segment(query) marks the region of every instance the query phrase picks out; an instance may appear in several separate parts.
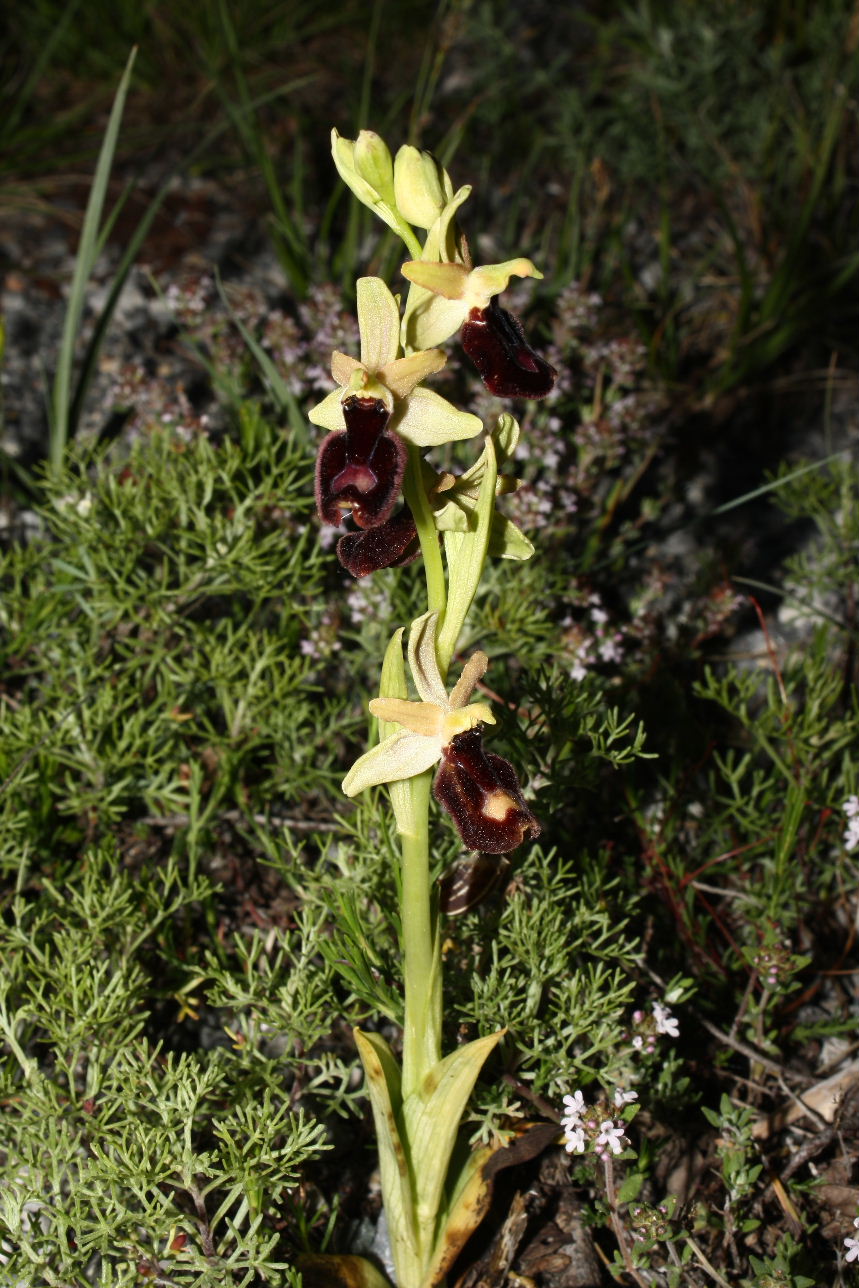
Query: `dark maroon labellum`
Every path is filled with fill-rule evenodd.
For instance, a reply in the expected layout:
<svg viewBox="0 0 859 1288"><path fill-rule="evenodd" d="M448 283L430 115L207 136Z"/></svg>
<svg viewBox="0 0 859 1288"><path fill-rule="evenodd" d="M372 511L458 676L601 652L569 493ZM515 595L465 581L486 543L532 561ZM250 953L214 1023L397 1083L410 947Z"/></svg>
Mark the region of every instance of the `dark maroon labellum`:
<svg viewBox="0 0 859 1288"><path fill-rule="evenodd" d="M557 376L557 371L528 345L518 319L501 307L494 296L485 309L473 308L461 329L460 338L463 348L472 361L489 392L499 397L543 398L552 390Z"/></svg>
<svg viewBox="0 0 859 1288"><path fill-rule="evenodd" d="M449 917L462 915L481 904L497 888L509 869L509 860L486 854L480 854L474 857L462 859L449 866L438 879L440 910Z"/></svg>
<svg viewBox="0 0 859 1288"><path fill-rule="evenodd" d="M316 496L318 513L322 521L337 526L341 521L343 508L349 508L358 527L373 528L388 519L397 501L407 460L407 448L402 440L386 431L390 414L381 400L354 395L345 400L342 406L347 429L330 433L320 445L316 466Z"/></svg>
<svg viewBox="0 0 859 1288"><path fill-rule="evenodd" d="M337 546L337 553L340 563L357 579L383 568L406 566L419 556L420 548L415 524L410 510L405 506L401 511L381 524L363 531L348 533L339 539Z"/></svg>
<svg viewBox="0 0 859 1288"><path fill-rule="evenodd" d="M542 829L524 800L515 771L508 761L483 749L481 731L476 729L455 735L443 751L443 758L433 784L433 792L437 800L451 815L466 847L490 854L505 853L515 848L528 837L537 837Z"/></svg>

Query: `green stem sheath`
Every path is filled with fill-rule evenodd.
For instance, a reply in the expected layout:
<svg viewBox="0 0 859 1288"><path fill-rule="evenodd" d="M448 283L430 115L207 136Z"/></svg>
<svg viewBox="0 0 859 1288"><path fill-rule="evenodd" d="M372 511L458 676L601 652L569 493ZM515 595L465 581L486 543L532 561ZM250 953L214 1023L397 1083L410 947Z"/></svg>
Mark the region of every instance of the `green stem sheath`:
<svg viewBox="0 0 859 1288"><path fill-rule="evenodd" d="M433 907L429 846L429 807L433 770L409 780L415 824L413 834L402 836L402 894L401 915L404 982L403 1095L407 1096L419 1087L425 1075L441 1058L441 977L436 913ZM422 477L420 449L410 444L408 464L404 481L404 495L414 517L424 563L429 611L437 612L441 623L446 608L447 588L438 536Z"/></svg>
<svg viewBox="0 0 859 1288"><path fill-rule="evenodd" d="M429 803L433 771L428 771L410 780L414 817L416 821L415 834L402 834L402 903L401 908L404 991L403 1077L402 1090L404 1099L418 1089L425 1075L441 1058L441 997L437 927L437 917L432 905L429 846Z"/></svg>
<svg viewBox="0 0 859 1288"><path fill-rule="evenodd" d="M421 467L420 449L409 443L409 458L403 485L403 492L415 521L423 559L427 586L428 610L439 613L439 630L443 621L447 598L447 590L438 532L433 521L432 511L424 488Z"/></svg>

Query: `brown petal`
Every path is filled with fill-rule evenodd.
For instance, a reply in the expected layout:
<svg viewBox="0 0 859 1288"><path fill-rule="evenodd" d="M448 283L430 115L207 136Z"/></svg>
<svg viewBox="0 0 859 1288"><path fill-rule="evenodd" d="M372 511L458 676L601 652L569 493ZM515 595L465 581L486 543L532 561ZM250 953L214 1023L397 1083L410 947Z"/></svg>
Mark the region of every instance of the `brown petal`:
<svg viewBox="0 0 859 1288"><path fill-rule="evenodd" d="M478 854L477 856L460 859L446 869L438 879L440 910L449 917L459 916L479 905L497 888L509 869L509 861L489 854Z"/></svg>
<svg viewBox="0 0 859 1288"><path fill-rule="evenodd" d="M357 579L383 568L405 566L418 558L420 551L414 520L408 507L404 507L400 512L377 526L341 537L337 545L337 553L340 563Z"/></svg>
<svg viewBox="0 0 859 1288"><path fill-rule="evenodd" d="M527 838L539 836L540 826L524 800L515 771L508 760L483 750L481 731L477 729L457 734L443 751L443 759L434 781L433 792L437 800L451 815L464 843L468 848L491 854L505 853L515 848Z"/></svg>

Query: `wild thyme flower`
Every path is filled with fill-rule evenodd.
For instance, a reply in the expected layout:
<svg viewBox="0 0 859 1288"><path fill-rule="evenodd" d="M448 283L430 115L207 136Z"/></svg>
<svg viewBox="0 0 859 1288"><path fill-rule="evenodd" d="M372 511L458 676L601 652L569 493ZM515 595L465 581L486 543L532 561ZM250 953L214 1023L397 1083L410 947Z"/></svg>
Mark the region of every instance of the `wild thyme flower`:
<svg viewBox="0 0 859 1288"><path fill-rule="evenodd" d="M398 698L376 698L369 703L371 714L402 727L358 759L343 780L342 789L350 797L369 787L399 781L419 775L442 761L433 788L437 801L450 813L466 847L488 853L504 853L518 846L526 837L539 835L539 824L526 805L513 768L505 759L484 751L478 725L496 721L487 703L467 701L489 664L486 654L476 651L466 663L458 681L448 696L439 671L435 646L437 614L429 612L414 622L409 641L409 662L421 702L413 702Z"/></svg>
<svg viewBox="0 0 859 1288"><path fill-rule="evenodd" d="M573 1094L563 1096L563 1103L567 1112L562 1119L562 1125L569 1123L574 1125L580 1122L587 1109L583 1094L580 1090L576 1090Z"/></svg>
<svg viewBox="0 0 859 1288"><path fill-rule="evenodd" d="M859 1259L859 1239L853 1236L849 1236L844 1238L844 1244L847 1250L845 1256L845 1261L850 1262ZM853 1226L859 1230L859 1216L853 1220Z"/></svg>
<svg viewBox="0 0 859 1288"><path fill-rule="evenodd" d="M646 1054L652 1054L656 1049L658 1036L679 1037L679 1023L666 1006L659 1002L654 1002L650 1016L640 1009L633 1012L632 1018L633 1032L630 1040L633 1048Z"/></svg>
<svg viewBox="0 0 859 1288"><path fill-rule="evenodd" d="M679 1037L679 1025L677 1020L672 1014L669 1009L659 1002L653 1003L653 1016L655 1021L657 1033L673 1037Z"/></svg>
<svg viewBox="0 0 859 1288"><path fill-rule="evenodd" d="M585 1152L586 1146L586 1139L584 1127L571 1124L565 1126L564 1131L565 1142L564 1147L566 1152L581 1154Z"/></svg>
<svg viewBox="0 0 859 1288"><path fill-rule="evenodd" d="M859 796L851 795L844 803L843 808L848 824L843 837L843 842L848 852L855 850L859 845Z"/></svg>
<svg viewBox="0 0 859 1288"><path fill-rule="evenodd" d="M619 1155L623 1149L622 1141L624 1134L623 1126L616 1126L612 1119L602 1121L600 1125L600 1131L596 1138L595 1145L595 1151L599 1157L605 1157L608 1151L615 1155Z"/></svg>
<svg viewBox="0 0 859 1288"><path fill-rule="evenodd" d="M615 1106L621 1108L628 1104L633 1102L638 1099L638 1093L634 1091L628 1091L618 1087L615 1089L613 1097Z"/></svg>
<svg viewBox="0 0 859 1288"><path fill-rule="evenodd" d="M588 1106L581 1091L577 1090L573 1094L564 1096L563 1101L566 1111L560 1122L564 1132L565 1149L569 1153L583 1154L590 1143L598 1157L604 1158L609 1154L621 1154L625 1127L607 1116L610 1112L607 1093L601 1094L592 1108ZM637 1093L624 1091L618 1087L614 1094L614 1105L619 1108L637 1099Z"/></svg>

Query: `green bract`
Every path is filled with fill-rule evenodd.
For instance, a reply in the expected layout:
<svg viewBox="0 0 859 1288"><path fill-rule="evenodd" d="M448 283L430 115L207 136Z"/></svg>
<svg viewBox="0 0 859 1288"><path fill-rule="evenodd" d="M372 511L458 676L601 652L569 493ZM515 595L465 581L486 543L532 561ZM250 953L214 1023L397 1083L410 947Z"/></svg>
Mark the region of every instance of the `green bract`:
<svg viewBox="0 0 859 1288"><path fill-rule="evenodd" d="M485 449L475 463L459 478L447 475L438 480L430 479L430 485L434 492L434 522L439 531L467 532L476 526L476 510L487 463L487 454ZM496 509L493 513L488 546L489 556L521 560L530 558L534 552L534 546L518 526ZM512 416L505 414L500 417L492 436L498 466L502 465L513 456L520 432L519 425ZM520 482L510 475L499 473L496 478L495 491L497 496L513 493L519 488Z"/></svg>

